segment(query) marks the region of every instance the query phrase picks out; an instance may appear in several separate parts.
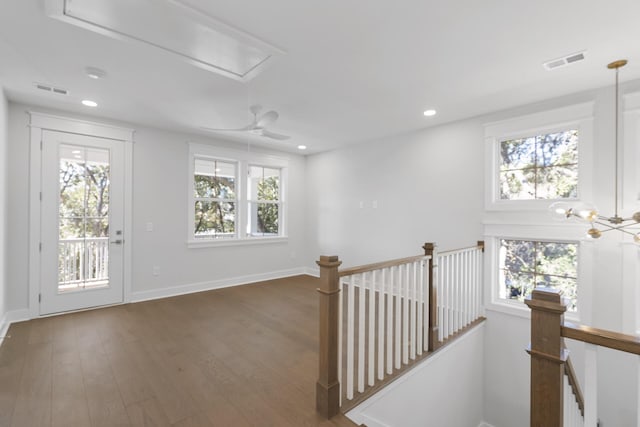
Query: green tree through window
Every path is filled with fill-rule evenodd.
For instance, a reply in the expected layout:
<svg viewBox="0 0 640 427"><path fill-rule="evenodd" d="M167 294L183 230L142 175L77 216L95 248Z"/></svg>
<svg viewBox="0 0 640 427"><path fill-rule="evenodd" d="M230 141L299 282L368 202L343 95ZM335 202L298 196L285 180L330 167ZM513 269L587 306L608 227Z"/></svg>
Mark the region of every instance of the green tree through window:
<svg viewBox="0 0 640 427"><path fill-rule="evenodd" d="M195 162L194 185L195 221L195 237L225 238L234 237L236 230L236 196L235 192L236 172L236 165L233 163L197 158Z"/></svg>
<svg viewBox="0 0 640 427"><path fill-rule="evenodd" d="M562 132L552 133L517 139L505 140L500 142L500 158L501 162L499 175L500 187L500 198L506 200L548 199L571 198L577 198L578 176L578 130L568 130Z"/></svg>
<svg viewBox="0 0 640 427"><path fill-rule="evenodd" d="M564 296L569 299L568 311L577 311L577 244L573 243L548 242L520 240L501 240L499 261L500 273L499 277L501 298L522 301L536 286L545 286L561 290Z"/></svg>

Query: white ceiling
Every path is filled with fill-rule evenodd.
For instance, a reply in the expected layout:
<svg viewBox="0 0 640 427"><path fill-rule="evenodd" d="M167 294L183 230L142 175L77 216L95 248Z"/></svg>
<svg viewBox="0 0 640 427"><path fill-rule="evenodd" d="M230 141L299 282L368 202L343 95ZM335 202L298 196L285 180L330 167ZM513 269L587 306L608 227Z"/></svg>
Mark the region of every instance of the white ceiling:
<svg viewBox="0 0 640 427"><path fill-rule="evenodd" d="M0 3L0 80L10 100L168 129L207 135L200 127L241 127L249 122L248 106L257 103L280 112L280 118L269 130L293 135L289 142L268 141L260 137L241 134L240 142L265 143L279 149L293 149L299 144L306 144L312 153L612 84L613 76L605 64L619 58L627 58L630 64L621 71L621 82L640 78L640 0L487 0L483 1L389 0L269 0L187 0L183 1L288 52L250 82L238 82L193 66L165 52L138 43L116 40L45 16L43 0L10 0ZM552 72L542 68L542 62L586 49L587 60ZM71 95L64 97L34 89L34 81L68 89ZM107 79L91 80L83 73L86 66L100 67L108 73ZM95 99L100 107L91 110L79 104L80 99ZM436 117L426 119L421 112L429 107L439 110ZM151 9L146 18L155 19Z"/></svg>

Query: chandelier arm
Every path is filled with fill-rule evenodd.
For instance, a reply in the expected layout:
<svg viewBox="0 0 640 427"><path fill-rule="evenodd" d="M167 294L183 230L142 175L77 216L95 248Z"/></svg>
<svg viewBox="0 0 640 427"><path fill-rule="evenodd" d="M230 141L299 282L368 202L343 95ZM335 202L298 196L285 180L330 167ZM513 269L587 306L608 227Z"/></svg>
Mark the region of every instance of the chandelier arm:
<svg viewBox="0 0 640 427"><path fill-rule="evenodd" d="M617 228L607 223L599 222L601 221L595 221L591 224L597 224L603 227L604 227L608 228L606 230L602 230L602 232L604 232L612 230L616 230Z"/></svg>
<svg viewBox="0 0 640 427"><path fill-rule="evenodd" d="M639 224L637 222L633 222L633 223L626 224L624 225L620 225L614 228L622 231L623 228L626 228L634 226L638 226Z"/></svg>

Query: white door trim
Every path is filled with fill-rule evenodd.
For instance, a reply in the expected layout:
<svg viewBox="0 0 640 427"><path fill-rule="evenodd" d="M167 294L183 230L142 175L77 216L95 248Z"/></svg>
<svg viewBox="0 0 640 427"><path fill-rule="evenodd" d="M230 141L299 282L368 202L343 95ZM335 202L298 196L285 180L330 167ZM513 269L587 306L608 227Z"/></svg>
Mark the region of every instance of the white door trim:
<svg viewBox="0 0 640 427"><path fill-rule="evenodd" d="M51 130L123 141L125 162L124 167L124 232L126 243L123 248L124 252L123 273L123 298L125 304L131 300L132 286L132 245L133 241L132 218L132 198L133 146L135 130L95 122L31 111L29 111L31 133L30 131L29 210L29 290L28 302L30 318L40 317L39 310L40 276L41 264L40 248L41 230L40 220L41 216L40 195L42 185L41 158L42 130Z"/></svg>

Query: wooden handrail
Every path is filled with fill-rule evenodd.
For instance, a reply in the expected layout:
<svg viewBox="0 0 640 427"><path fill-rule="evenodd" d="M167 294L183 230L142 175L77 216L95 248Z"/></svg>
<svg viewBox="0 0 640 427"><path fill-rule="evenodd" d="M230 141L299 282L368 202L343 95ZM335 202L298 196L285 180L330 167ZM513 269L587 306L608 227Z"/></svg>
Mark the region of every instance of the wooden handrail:
<svg viewBox="0 0 640 427"><path fill-rule="evenodd" d="M555 427L562 426L563 400L562 385L563 380L562 375L566 374L585 422L595 423L594 401L589 400L586 407L574 370L567 356L568 352L564 345L564 338L571 339L630 353L640 355L640 336L629 335L582 325L577 325L564 321L563 316L566 309L566 302L561 297L560 291L542 287L533 290L531 296L526 298L525 302L531 309L531 345L527 351L531 354L531 427Z"/></svg>
<svg viewBox="0 0 640 427"><path fill-rule="evenodd" d="M408 349L402 352L402 367L394 365L393 370L399 372L432 353L459 334L484 320L480 309L473 304L480 304L480 299L465 301L474 311L465 311L462 301L457 308L457 326L439 341L439 312L456 308L438 308L436 262L437 252L435 243L424 243L424 255L414 256L343 269L338 268L342 264L337 256L321 256L317 263L320 269L319 304L319 373L316 385L316 407L319 414L325 418L330 418L339 413L343 392L341 383L342 357L339 353L341 346L343 298L351 302L351 326L353 330L353 309L354 286L345 287L346 296L342 296L341 278L407 264L423 262L420 272L413 270L414 292L409 311L409 269L407 269L404 294L383 294L390 283L398 288L401 283L385 279L387 284L381 283L385 276L381 274L380 290L365 280L357 290L359 298L358 308L359 344L365 341L359 337L364 329L366 313L369 313L369 368L373 367L374 341L373 320L379 323L378 334L384 333L384 323L386 318L388 332L395 326L394 338L400 337L398 316L394 324L387 322L391 315L375 317L377 313L384 313L383 304L396 304L395 313L404 313L403 339ZM390 365L384 372L384 378L374 378L373 370L369 370L369 381L390 381L393 377ZM353 399L353 376L346 375L346 398ZM477 245L450 253L479 249L484 250L484 243L479 240ZM395 350L395 356L386 359L400 361L400 350ZM369 309L365 307L364 300L368 292ZM481 295L481 290L473 288L474 296ZM353 364L347 364L347 372L353 371ZM358 358L358 369L366 364ZM415 339L408 342L407 330ZM359 370L357 379L362 382L363 374ZM352 333L347 326L347 343ZM376 385L369 383L369 390L375 390ZM393 350L390 344L386 346L388 354ZM358 357L363 358L364 350L359 350ZM362 397L368 390L362 390L358 390ZM402 348L398 339L397 349ZM408 352L413 356L407 361ZM390 331L386 340L390 342ZM421 285L416 287L418 279ZM374 308L377 300L378 308ZM381 337L377 343L383 342Z"/></svg>
<svg viewBox="0 0 640 427"><path fill-rule="evenodd" d="M345 269L339 271L339 277L343 277L372 271L375 270L392 267L395 266L414 262L423 259L427 259L427 257L423 255L418 255L420 256L415 256L380 262L359 266L349 268Z"/></svg>
<svg viewBox="0 0 640 427"><path fill-rule="evenodd" d="M484 241L478 241L477 245L461 248L445 251L438 252L438 255L452 255L458 253L467 251L480 248L480 249L484 251Z"/></svg>
<svg viewBox="0 0 640 427"><path fill-rule="evenodd" d="M572 339L613 349L638 355L640 355L640 336L629 335L582 325L576 325L569 322L565 322L561 327L561 335L566 338Z"/></svg>
<svg viewBox="0 0 640 427"><path fill-rule="evenodd" d="M582 416L584 417L584 397L580 388L575 371L570 358L567 358L564 365L565 375L567 375L569 384L571 387Z"/></svg>

